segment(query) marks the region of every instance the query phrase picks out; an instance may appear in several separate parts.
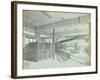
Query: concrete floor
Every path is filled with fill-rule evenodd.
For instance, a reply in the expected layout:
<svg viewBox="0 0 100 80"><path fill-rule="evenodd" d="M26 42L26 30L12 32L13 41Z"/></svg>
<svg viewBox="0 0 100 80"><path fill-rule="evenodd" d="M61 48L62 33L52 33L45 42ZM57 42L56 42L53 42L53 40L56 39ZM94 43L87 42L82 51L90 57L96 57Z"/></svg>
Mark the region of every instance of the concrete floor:
<svg viewBox="0 0 100 80"><path fill-rule="evenodd" d="M69 67L78 67L89 66L86 64L85 63L87 60L85 56L86 56L85 54L82 58L81 54L79 55L80 54L76 55L77 57L75 58L76 57L71 56L70 59L69 59L66 61L59 62L59 61L56 55L55 55L54 59L52 58L42 60L38 62L36 62L25 60L23 61L24 65L23 64L25 70L26 69L36 69L49 68L56 68ZM81 58L76 58L78 57L81 56Z"/></svg>

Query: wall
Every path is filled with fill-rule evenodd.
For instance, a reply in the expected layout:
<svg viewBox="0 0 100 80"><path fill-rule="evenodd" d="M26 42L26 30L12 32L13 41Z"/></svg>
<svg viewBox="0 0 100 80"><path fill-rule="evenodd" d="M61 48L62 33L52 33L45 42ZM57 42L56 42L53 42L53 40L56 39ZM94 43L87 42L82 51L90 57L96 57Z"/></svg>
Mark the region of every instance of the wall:
<svg viewBox="0 0 100 80"><path fill-rule="evenodd" d="M11 8L11 0L0 0L0 80L13 80L15 79L11 79L10 76L10 72L11 68L10 70L11 66L10 66L11 64L11 47L10 49L11 45L11 11L9 10L11 10L10 6ZM99 73L97 74L86 75L82 75L66 76L54 77L38 78L34 78L34 80L100 80L100 70L99 68ZM48 2L60 3L73 4L78 4L82 5L80 4L87 5L98 5L99 7L99 14L100 12L100 0L30 0L33 1ZM31 79L24 79L27 80L33 80L33 78ZM99 22L100 20L100 16L98 16ZM98 41L100 41L100 37L99 36ZM98 42L99 47L100 46L100 42ZM98 67L100 67L100 65L98 61L99 66L98 64ZM98 53L98 57L100 57L100 53L99 55ZM98 27L98 30L100 30L100 28ZM100 36L100 32L98 32L99 34ZM100 59L98 60L99 61L100 61ZM99 51L97 52L99 53ZM23 78L22 80L24 80ZM100 24L98 25L99 26Z"/></svg>

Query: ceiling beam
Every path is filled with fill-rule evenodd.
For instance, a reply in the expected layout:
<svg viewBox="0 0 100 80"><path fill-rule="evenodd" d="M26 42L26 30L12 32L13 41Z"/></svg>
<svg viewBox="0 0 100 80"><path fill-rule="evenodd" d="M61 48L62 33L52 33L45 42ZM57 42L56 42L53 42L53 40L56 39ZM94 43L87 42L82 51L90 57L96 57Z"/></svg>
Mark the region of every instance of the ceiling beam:
<svg viewBox="0 0 100 80"><path fill-rule="evenodd" d="M52 18L47 12L43 11L41 11L43 14L49 18Z"/></svg>
<svg viewBox="0 0 100 80"><path fill-rule="evenodd" d="M51 23L38 26L40 30L48 29L51 28L55 28L55 27L59 28L60 27L74 25L78 24L82 24L91 23L89 21L83 20L85 21L81 20L86 16L81 16L83 17L79 17L67 20L63 20L56 22Z"/></svg>

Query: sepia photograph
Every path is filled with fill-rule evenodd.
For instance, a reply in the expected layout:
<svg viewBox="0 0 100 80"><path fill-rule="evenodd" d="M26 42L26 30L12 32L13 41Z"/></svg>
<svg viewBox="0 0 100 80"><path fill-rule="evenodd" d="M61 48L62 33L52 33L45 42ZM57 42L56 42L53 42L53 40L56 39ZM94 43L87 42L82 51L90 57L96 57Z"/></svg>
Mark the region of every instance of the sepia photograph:
<svg viewBox="0 0 100 80"><path fill-rule="evenodd" d="M91 37L90 33L91 23L91 14L87 13L81 13L61 12L57 12L41 11L27 10L23 10L23 69L33 69L46 68L71 67L75 67L90 66L91 64L91 59L90 61L91 55L91 49L90 47L91 43L90 41Z"/></svg>

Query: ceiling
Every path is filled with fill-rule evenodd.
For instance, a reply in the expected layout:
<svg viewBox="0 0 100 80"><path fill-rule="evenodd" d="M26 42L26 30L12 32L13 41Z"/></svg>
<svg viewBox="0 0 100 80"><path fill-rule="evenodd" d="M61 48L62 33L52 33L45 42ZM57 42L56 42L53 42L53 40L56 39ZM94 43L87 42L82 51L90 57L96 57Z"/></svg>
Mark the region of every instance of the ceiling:
<svg viewBox="0 0 100 80"><path fill-rule="evenodd" d="M89 28L89 25L88 25L90 22L90 14L82 13L71 13L67 12L69 13L61 12L57 12L37 11L28 10L24 10L23 13L23 21L24 29L30 30L30 32L32 32L37 29L39 29L37 30L44 32L42 31L52 33L53 28L57 29L56 30L56 32L64 34L68 33L70 34L79 32L77 33L79 33L83 31L84 32L88 32Z"/></svg>

